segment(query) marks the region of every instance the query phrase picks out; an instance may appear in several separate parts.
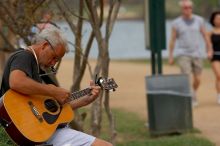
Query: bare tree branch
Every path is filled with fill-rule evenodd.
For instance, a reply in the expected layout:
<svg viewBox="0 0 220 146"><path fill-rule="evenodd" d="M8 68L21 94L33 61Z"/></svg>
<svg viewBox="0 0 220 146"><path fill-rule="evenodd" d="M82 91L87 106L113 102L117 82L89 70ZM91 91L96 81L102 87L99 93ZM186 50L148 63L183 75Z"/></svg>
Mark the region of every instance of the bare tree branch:
<svg viewBox="0 0 220 146"><path fill-rule="evenodd" d="M32 12L35 13L39 7L41 7L45 2L45 0L38 0L37 5L36 3L32 9Z"/></svg>
<svg viewBox="0 0 220 146"><path fill-rule="evenodd" d="M82 32L83 19L79 18L78 17L77 28L75 40L77 48L76 46L75 50L74 69L73 80L74 80L78 79L76 78L79 73L81 64L81 58L80 53L82 52L81 49ZM79 4L79 15L82 16L83 16L83 9L84 1L80 1ZM80 84L78 83L74 84L73 85L71 90L73 91L78 90L79 90L80 86L79 88Z"/></svg>
<svg viewBox="0 0 220 146"><path fill-rule="evenodd" d="M67 11L65 11L65 6L63 1L61 0L56 0L54 1L57 6L64 17L71 29L74 34L78 33L77 32L77 29L72 20L72 18L71 20Z"/></svg>
<svg viewBox="0 0 220 146"><path fill-rule="evenodd" d="M82 16L84 15L80 16L82 15L78 15L74 13L69 9L68 5L64 2L63 1L65 8L66 6L67 11L69 12L74 16L83 20L88 21L88 19L84 17Z"/></svg>
<svg viewBox="0 0 220 146"><path fill-rule="evenodd" d="M2 38L2 39L10 46L4 49L6 50L0 50L3 51L8 51L12 52L16 49L14 47L9 41L2 31L0 31L0 34ZM2 49L2 48L1 47L1 49Z"/></svg>

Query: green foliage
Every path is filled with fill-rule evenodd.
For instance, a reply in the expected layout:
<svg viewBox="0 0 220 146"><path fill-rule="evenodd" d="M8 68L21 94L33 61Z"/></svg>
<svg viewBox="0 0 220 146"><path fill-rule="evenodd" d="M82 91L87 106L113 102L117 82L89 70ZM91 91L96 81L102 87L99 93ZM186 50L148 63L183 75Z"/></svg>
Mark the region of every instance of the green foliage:
<svg viewBox="0 0 220 146"><path fill-rule="evenodd" d="M116 129L118 134L117 137L117 146L214 146L214 144L200 136L197 136L198 131L181 135L166 136L155 138L150 138L148 130L145 125L145 121L140 119L136 114L117 109L118 110L113 110L113 112L116 122ZM1 127L0 129L0 146L14 146L12 142L13 141L10 141L7 135ZM103 112L103 120L102 129L101 134L102 132L101 138L108 140L109 135L108 134L108 129L109 131L108 124L109 124L106 116ZM90 114L86 119L84 128L89 129ZM80 111L86 112L89 113L87 109L81 109ZM88 130L87 133L89 133Z"/></svg>
<svg viewBox="0 0 220 146"><path fill-rule="evenodd" d="M0 146L15 146L15 143L14 145L13 141L10 140L10 139L2 127L0 127Z"/></svg>
<svg viewBox="0 0 220 146"><path fill-rule="evenodd" d="M220 1L218 0L205 0L207 1L201 0L192 0L194 4L194 13L198 14L206 18L207 20L210 16L210 15L213 11L218 9L220 5ZM178 1L180 0L176 1L178 0L166 0L166 14L168 19L170 19L174 17L175 17L180 14L180 6L179 8Z"/></svg>
<svg viewBox="0 0 220 146"><path fill-rule="evenodd" d="M151 138L149 135L148 130L145 126L145 122L142 120L136 115L134 114L118 110L114 112L116 115L117 130L119 134L118 133L118 138L119 140L117 146L214 146L214 144L203 138L192 135L195 133L181 135L161 137L157 138Z"/></svg>
<svg viewBox="0 0 220 146"><path fill-rule="evenodd" d="M199 138L191 135L184 135L186 136L174 137L166 137L157 139L149 140L131 141L126 142L122 144L117 145L119 146L214 146L214 144L210 143L210 142L203 138Z"/></svg>
<svg viewBox="0 0 220 146"><path fill-rule="evenodd" d="M208 140L198 136L195 135L198 134L199 130L195 129L193 129L191 133L188 133L180 135L166 136L155 138L150 137L149 132L146 126L145 125L145 121L141 120L136 114L124 111L125 110L116 109L118 110L113 110L113 113L116 121L117 139L117 146L214 146L214 144L209 141ZM108 140L109 135L108 134L108 129L109 131L107 118L105 114L103 114L102 130L101 133L102 133L101 138ZM89 129L88 125L90 120L90 116L89 114L85 124L85 129ZM87 111L84 108L83 112Z"/></svg>
<svg viewBox="0 0 220 146"><path fill-rule="evenodd" d="M204 17L207 19L209 18L211 13L214 11L219 9L220 5L220 1L218 0L192 0L194 4L194 13L195 13ZM129 13L133 13L137 14L133 16L143 19L144 19L144 13L143 8L144 10L143 4L144 6L144 1L142 0L135 1L133 0L123 0L122 2L122 6L124 10L125 8L128 15ZM167 19L172 19L180 15L181 11L179 6L178 4L179 0L165 0L166 14ZM123 14L125 15L124 11ZM138 18L133 18L136 19Z"/></svg>

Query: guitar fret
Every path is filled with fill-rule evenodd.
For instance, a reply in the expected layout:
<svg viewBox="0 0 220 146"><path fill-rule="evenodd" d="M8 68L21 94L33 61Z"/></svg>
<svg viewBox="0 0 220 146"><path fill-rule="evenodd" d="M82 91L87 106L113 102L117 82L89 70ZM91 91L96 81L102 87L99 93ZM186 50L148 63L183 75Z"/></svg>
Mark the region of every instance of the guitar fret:
<svg viewBox="0 0 220 146"><path fill-rule="evenodd" d="M86 89L79 91L75 91L77 92L72 93L71 98L74 100L86 95L90 94L91 90L90 88L86 88Z"/></svg>

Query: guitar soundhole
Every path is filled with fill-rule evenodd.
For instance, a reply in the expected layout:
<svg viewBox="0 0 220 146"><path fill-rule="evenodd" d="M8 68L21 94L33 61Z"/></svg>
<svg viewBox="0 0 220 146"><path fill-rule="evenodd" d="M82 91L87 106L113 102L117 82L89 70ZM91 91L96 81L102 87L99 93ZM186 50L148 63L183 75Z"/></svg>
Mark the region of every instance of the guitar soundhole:
<svg viewBox="0 0 220 146"><path fill-rule="evenodd" d="M47 99L46 101L45 99L45 106L48 111L52 112L56 112L58 110L58 106L56 101L51 99Z"/></svg>

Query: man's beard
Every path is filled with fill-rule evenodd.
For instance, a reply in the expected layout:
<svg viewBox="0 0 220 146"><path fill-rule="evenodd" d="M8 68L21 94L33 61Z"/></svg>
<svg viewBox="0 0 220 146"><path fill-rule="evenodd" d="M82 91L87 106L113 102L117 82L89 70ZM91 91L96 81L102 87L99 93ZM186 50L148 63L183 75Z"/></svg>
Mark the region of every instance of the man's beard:
<svg viewBox="0 0 220 146"><path fill-rule="evenodd" d="M53 66L49 67L44 66L40 66L40 68L44 73L40 75L43 76L52 74L56 74L57 72L55 68Z"/></svg>

